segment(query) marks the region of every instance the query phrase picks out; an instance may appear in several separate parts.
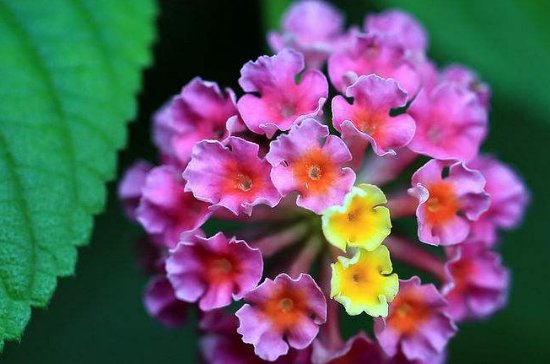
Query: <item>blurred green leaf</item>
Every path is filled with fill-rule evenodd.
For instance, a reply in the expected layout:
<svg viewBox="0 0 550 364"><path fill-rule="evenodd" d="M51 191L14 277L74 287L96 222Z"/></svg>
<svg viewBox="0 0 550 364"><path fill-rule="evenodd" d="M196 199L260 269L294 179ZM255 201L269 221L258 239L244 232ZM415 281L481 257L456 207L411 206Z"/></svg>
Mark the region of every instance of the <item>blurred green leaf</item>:
<svg viewBox="0 0 550 364"><path fill-rule="evenodd" d="M490 83L493 89L527 108L530 115L539 120L550 121L550 94L547 89L550 79L548 68L550 61L550 33L548 29L550 14L544 1L503 0L493 1L460 0L444 1L391 0L375 0L379 8L397 7L411 12L427 27L431 41L431 46L437 58L446 59L450 55L456 60L466 64L474 64L480 75Z"/></svg>
<svg viewBox="0 0 550 364"><path fill-rule="evenodd" d="M292 2L292 0L262 0L261 3L262 10L261 13L262 19L263 33L266 33L267 31L279 29L282 15Z"/></svg>
<svg viewBox="0 0 550 364"><path fill-rule="evenodd" d="M55 288L58 276L72 275L76 259L76 247L88 242L94 215L103 209L105 200L105 182L114 176L117 152L126 142L126 121L135 114L136 105L134 97L140 85L140 71L150 60L149 47L153 38L154 4L152 0L61 0L54 2L43 0L0 0L0 201L0 351L6 340L19 339L30 317L32 306L43 306L47 304Z"/></svg>

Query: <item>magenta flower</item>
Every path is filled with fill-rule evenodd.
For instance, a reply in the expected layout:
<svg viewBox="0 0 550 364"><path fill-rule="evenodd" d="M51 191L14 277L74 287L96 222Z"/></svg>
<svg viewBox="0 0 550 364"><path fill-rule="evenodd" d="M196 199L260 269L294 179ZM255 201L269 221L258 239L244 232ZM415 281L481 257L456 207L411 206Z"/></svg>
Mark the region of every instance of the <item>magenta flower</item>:
<svg viewBox="0 0 550 364"><path fill-rule="evenodd" d="M443 81L454 83L461 87L468 89L476 95L479 102L484 108L488 108L489 106L491 91L488 85L480 80L475 72L464 66L455 64L444 69L441 75Z"/></svg>
<svg viewBox="0 0 550 364"><path fill-rule="evenodd" d="M229 135L229 129L240 130L244 127L238 117L234 92L228 88L222 91L216 83L203 80L197 77L183 87L182 91L166 104L154 117L154 137L155 143L165 156L176 161L178 166L185 167L190 158L193 146L198 142L204 139L212 139L221 140Z"/></svg>
<svg viewBox="0 0 550 364"><path fill-rule="evenodd" d="M391 117L390 110L404 106L408 96L393 79L384 79L374 75L360 77L355 83L346 89L346 97L354 97L354 102L350 105L343 96L339 95L333 98L332 103L333 122L334 126L342 135L344 139L358 137L370 142L376 155L395 154L395 149L405 146L411 141L415 132L415 120L406 113Z"/></svg>
<svg viewBox="0 0 550 364"><path fill-rule="evenodd" d="M185 324L187 317L188 303L179 300L175 297L173 288L165 274L160 274L150 279L144 294L144 304L146 309L150 316L155 318L164 325L171 327L178 327Z"/></svg>
<svg viewBox="0 0 550 364"><path fill-rule="evenodd" d="M236 332L239 322L236 316L232 315L227 315L220 311L212 311L204 315L200 322L200 327L205 333L200 342L201 352L207 363L212 364L259 364L268 362L258 357L254 352L254 347L243 342L240 335ZM281 356L270 363L279 364L310 364L311 350L309 348L302 350L297 350L293 349L289 350L288 354Z"/></svg>
<svg viewBox="0 0 550 364"><path fill-rule="evenodd" d="M393 78L398 84L400 88L406 91L411 99L417 92L421 84L420 76L411 60L407 59L404 49L388 41L384 38L378 35L365 35L360 33L352 34L352 45L334 53L330 57L328 61L328 71L332 84L341 92L356 81L358 77L364 75L375 74L381 77L388 78Z"/></svg>
<svg viewBox="0 0 550 364"><path fill-rule="evenodd" d="M210 238L197 237L191 241L182 240L170 254L166 261L166 268L167 276L174 288L175 294L178 299L188 302L198 302L200 310L207 311L229 305L232 301L241 299L244 294L256 287L261 278L263 270L263 261L259 250L250 248L246 242L233 238L228 240L221 232Z"/></svg>
<svg viewBox="0 0 550 364"><path fill-rule="evenodd" d="M289 48L303 53L308 68L318 68L323 64L334 49L338 48L343 41L344 33L343 34L344 19L341 13L327 2L318 0L295 1L283 16L282 33L272 32L268 33L268 41L271 47L275 52L279 52L284 48Z"/></svg>
<svg viewBox="0 0 550 364"><path fill-rule="evenodd" d="M377 342L372 341L364 332L360 333L350 338L344 343L331 348L324 347L319 340L315 340L313 344L313 353L311 363L316 364L353 364L357 363L366 364L441 364L445 362L446 356L445 352L432 357L428 360L412 360L408 359L400 352L393 356L388 356Z"/></svg>
<svg viewBox="0 0 550 364"><path fill-rule="evenodd" d="M474 243L465 243L449 250L449 260L446 265L446 270L448 281L442 290L449 305L449 312L455 320L460 321L467 319L480 319L491 315L506 304L509 281L509 273L501 264L500 256L481 245Z"/></svg>
<svg viewBox="0 0 550 364"><path fill-rule="evenodd" d="M498 240L497 232L497 228L510 229L518 225L523 215L525 208L529 201L529 194L520 178L507 166L494 158L490 157L479 156L468 164L469 166L481 172L486 180L485 190L490 195L491 203L488 210L481 215L472 225L473 239L493 246Z"/></svg>
<svg viewBox="0 0 550 364"><path fill-rule="evenodd" d="M318 214L330 206L341 204L345 196L351 189L355 180L355 174L351 169L343 166L353 158L345 144L340 138L329 134L329 128L312 119L306 119L299 125L294 126L288 134L279 136L275 141L271 142L270 149L265 159L272 165L271 178L278 191L284 196L294 191L298 191L297 205L309 209Z"/></svg>
<svg viewBox="0 0 550 364"><path fill-rule="evenodd" d="M142 197L136 212L137 219L148 233L161 236L161 241L168 247L174 247L179 240L180 234L197 229L209 218L208 205L194 198L192 194L184 191L183 181L174 167L165 165L153 168L147 175L145 184L142 188Z"/></svg>
<svg viewBox="0 0 550 364"><path fill-rule="evenodd" d="M388 10L378 14L370 14L365 18L364 29L367 34L376 34L386 38L391 42L403 47L408 50L422 52L426 50L428 43L427 35L422 25L414 18L409 14L394 8L393 10Z"/></svg>
<svg viewBox="0 0 550 364"><path fill-rule="evenodd" d="M249 62L242 67L239 83L245 92L249 92L238 100L238 109L246 126L254 133L264 134L270 139L278 130L287 131L295 124L306 118L320 115L328 94L328 84L324 75L316 70L305 71L300 77L300 82L296 84L296 78L304 68L304 60L302 54L286 49L271 57L264 56L260 57L254 62ZM249 93L258 93L258 96Z"/></svg>
<svg viewBox="0 0 550 364"><path fill-rule="evenodd" d="M225 207L236 215L243 213L250 215L253 207L259 204L265 204L273 208L278 203L281 197L269 177L270 165L258 156L259 149L258 145L237 137L229 137L226 145L216 141L206 140L195 145L191 160L182 175L187 180L185 191L191 191L197 199L210 203L214 207Z"/></svg>
<svg viewBox="0 0 550 364"><path fill-rule="evenodd" d="M138 161L131 165L126 171L118 186L118 195L124 207L126 215L131 219L136 219L136 210L142 195L142 189L145 184L147 174L153 166L145 161Z"/></svg>
<svg viewBox="0 0 550 364"><path fill-rule="evenodd" d="M435 286L431 284L421 285L419 277L414 277L400 282L400 291L391 305L388 317L375 319L375 334L383 350L392 358L400 351L408 360L419 360L425 362L442 354L448 341L456 333L456 327L446 311L447 304Z"/></svg>
<svg viewBox="0 0 550 364"><path fill-rule="evenodd" d="M302 273L296 280L285 274L280 274L273 280L267 279L254 290L245 296L245 301L250 302L237 311L236 315L239 319L240 325L237 331L242 335L243 342L253 344L257 355L264 360L272 361L287 353L290 347L300 350L308 347L315 338L319 330L319 325L326 322L326 298L311 276Z"/></svg>
<svg viewBox="0 0 550 364"><path fill-rule="evenodd" d="M455 159L467 161L473 158L478 152L481 143L485 137L487 130L487 111L479 102L475 94L467 89L448 82L441 84L431 91L421 91L410 107L409 112L416 122L416 133L409 146L412 151L438 159Z"/></svg>
<svg viewBox="0 0 550 364"><path fill-rule="evenodd" d="M354 25L344 32L343 16L327 2L320 0L295 1L284 17L281 32L270 34L270 43L279 53L260 57L243 65L239 82L245 94L237 95L196 77L156 115L154 133L159 152L159 168L140 163L132 167L119 186L119 195L131 219L134 215L147 233L142 264L153 278L144 298L148 314L171 326L183 323L187 306L199 307L201 362L219 364L265 363L292 364L443 364L446 360L448 343L457 330L453 320L483 319L505 304L509 277L497 254L488 249L498 242L500 230L517 226L530 196L527 189L513 171L493 158L480 156L478 152L487 132L489 89L471 70L459 65L441 69L426 55L428 36L414 17L395 9L365 17L364 32ZM339 319L345 313L368 325L369 315L376 317L373 339L363 331L343 340ZM417 224L417 233L410 237L404 219ZM413 278L403 277L403 265L414 271ZM328 98L331 118L322 116ZM336 89L329 93L326 72ZM422 285L416 275L435 283ZM202 226L214 236L206 239ZM220 230L235 236L229 240Z"/></svg>
<svg viewBox="0 0 550 364"><path fill-rule="evenodd" d="M384 363L385 356L376 343L373 343L371 339L363 332L361 332L349 339L344 343L335 347L325 347L320 340L315 340L313 345L312 364L334 364L357 363L375 364L376 363Z"/></svg>
<svg viewBox="0 0 550 364"><path fill-rule="evenodd" d="M412 179L412 187L408 193L417 198L419 202L416 214L418 221L418 237L423 242L435 245L452 245L464 241L470 232L472 222L477 220L488 208L490 203L490 197L484 190L485 180L479 172L469 169L462 163L458 162L454 163L435 160L431 160L413 174ZM443 177L443 172L447 167L449 171L448 176Z"/></svg>

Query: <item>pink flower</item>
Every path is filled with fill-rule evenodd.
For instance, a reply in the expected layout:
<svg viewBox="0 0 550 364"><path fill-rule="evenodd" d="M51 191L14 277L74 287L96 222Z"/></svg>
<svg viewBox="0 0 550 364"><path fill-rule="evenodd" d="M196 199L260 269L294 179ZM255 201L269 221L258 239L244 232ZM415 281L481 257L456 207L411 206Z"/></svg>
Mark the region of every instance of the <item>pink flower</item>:
<svg viewBox="0 0 550 364"><path fill-rule="evenodd" d="M448 282L443 288L444 295L449 304L449 312L455 320L460 321L467 319L476 319L485 318L504 306L507 300L509 277L508 271L502 266L500 256L496 253L479 244L473 243L465 243L448 250L450 259L446 265L446 270L448 278Z"/></svg>
<svg viewBox="0 0 550 364"><path fill-rule="evenodd" d="M426 50L428 43L427 35L422 25L413 17L409 14L396 9L391 9L378 14L370 14L365 18L364 29L367 34L377 34L400 46L412 51L424 52Z"/></svg>
<svg viewBox="0 0 550 364"><path fill-rule="evenodd" d="M268 35L268 40L271 47L275 52L279 52L284 48L290 48L303 53L308 68L319 68L332 52L335 48L339 47L344 40L343 28L344 24L344 18L340 12L327 2L319 0L306 0L296 2L286 11L283 17L281 33L271 32Z"/></svg>
<svg viewBox="0 0 550 364"><path fill-rule="evenodd" d="M346 341L344 344L336 348L325 347L320 340L314 340L313 347L312 364L349 364L353 363L374 364L384 363L385 356L376 343L373 343L371 339L363 332L360 332Z"/></svg>
<svg viewBox="0 0 550 364"><path fill-rule="evenodd" d="M390 307L390 311L388 317L384 319L375 319L375 334L383 350L391 357L395 356L398 352L402 352L405 357L410 360L418 360L422 362L429 362L429 360L442 354L449 340L455 333L457 329L446 310L447 303L433 284L421 285L419 277L414 277L408 280L401 280L400 285L400 290Z"/></svg>
<svg viewBox="0 0 550 364"><path fill-rule="evenodd" d="M363 364L441 364L445 362L446 356L445 352L432 357L428 360L411 360L406 358L401 351L394 356L388 356L377 342L373 342L364 332L360 332L346 341L343 345L338 346L335 348L328 348L322 345L320 340L314 341L313 346L312 364L354 364L358 363Z"/></svg>
<svg viewBox="0 0 550 364"><path fill-rule="evenodd" d="M221 140L229 135L228 127L237 130L245 128L238 117L235 96L232 90L227 87L223 92L216 83L202 80L198 76L183 87L182 91L154 115L154 137L155 143L165 156L176 160L179 166L185 167L191 156L191 152L194 144L204 139L216 139Z"/></svg>
<svg viewBox="0 0 550 364"><path fill-rule="evenodd" d="M142 195L142 189L145 184L147 174L152 167L147 161L137 161L127 169L118 186L118 197L122 202L126 215L133 220L136 218L136 210L139 204L140 199Z"/></svg>
<svg viewBox="0 0 550 364"><path fill-rule="evenodd" d="M326 322L326 302L325 297L311 276L302 273L296 280L285 274L280 274L273 280L267 279L254 290L250 292L244 297L248 303L236 312L240 325L237 331L242 335L243 342L253 344L257 355L264 360L272 361L287 353L290 347L300 350L308 347L315 338L319 330L319 325Z"/></svg>
<svg viewBox="0 0 550 364"><path fill-rule="evenodd" d="M192 239L182 240L170 254L166 261L166 270L168 278L173 285L176 297L187 302L199 302L199 308L204 311L211 310L229 305L234 300L241 299L244 294L256 287L261 278L263 270L263 261L260 251L249 247L246 242L233 238L228 240L221 232L210 238L196 237Z"/></svg>
<svg viewBox="0 0 550 364"><path fill-rule="evenodd" d="M345 196L351 189L355 180L355 173L349 168L343 166L353 158L344 142L336 136L329 136L329 128L312 119L306 119L300 124L293 127L287 135L283 134L271 143L270 150L266 156L266 160L272 165L271 178L278 191L284 196L294 191L298 191L297 205L309 209L318 214L328 207L341 204Z"/></svg>
<svg viewBox="0 0 550 364"><path fill-rule="evenodd" d="M178 327L184 325L186 321L187 315L188 304L179 300L175 297L173 288L172 286L164 274L159 274L150 279L144 294L144 301L145 307L150 316L155 318L164 325L171 327Z"/></svg>
<svg viewBox="0 0 550 364"><path fill-rule="evenodd" d="M334 53L328 60L328 71L331 81L337 90L343 92L347 87L355 82L359 76L372 74L373 73L381 77L395 79L401 89L405 90L411 99L417 92L421 83L420 77L413 65L405 56L404 49L386 41L378 35L366 35L358 33L352 36L352 45Z"/></svg>
<svg viewBox="0 0 550 364"><path fill-rule="evenodd" d="M278 130L287 131L294 124L308 117L314 117L322 114L322 107L326 100L328 93L328 84L324 75L317 70L310 70L302 73L300 83L296 83L296 78L304 68L304 60L302 54L288 49L285 49L273 56L261 56L254 62L249 62L242 67L239 83L245 92L249 92L238 100L238 109L247 127L254 133L264 134L270 139ZM249 93L258 93L258 96Z"/></svg>
<svg viewBox="0 0 550 364"><path fill-rule="evenodd" d="M204 315L200 323L201 328L206 333L200 340L201 353L208 364L259 364L268 362L258 357L254 352L254 347L243 342L237 332L238 324L238 320L236 316L232 315L226 315L222 312L218 311L213 311ZM276 364L310 364L311 350L308 348L303 350L289 350L288 354L281 356L277 360L270 362Z"/></svg>
<svg viewBox="0 0 550 364"><path fill-rule="evenodd" d="M455 159L467 161L473 158L478 152L481 143L485 137L487 130L487 110L478 102L475 93L449 82L438 85L432 92L421 91L414 101L409 109L409 113L416 120L416 133L409 146L412 151L438 159Z"/></svg>
<svg viewBox="0 0 550 364"><path fill-rule="evenodd" d="M217 141L205 140L194 146L192 158L183 174L188 183L184 186L186 191L192 191L194 196L198 199L210 203L213 207L222 206L231 211L236 215L243 213L250 215L253 207L259 204L265 204L271 207L277 205L281 198L269 177L271 168L269 164L258 156L259 146L256 144L237 137L229 137L225 145Z"/></svg>
<svg viewBox="0 0 550 364"><path fill-rule="evenodd" d="M427 364L442 364L446 362L447 355L445 351L443 353L432 357L428 360L424 361L425 360L410 360L406 358L404 354L400 353L393 357L387 357L384 361L378 362L373 362L368 364Z"/></svg>
<svg viewBox="0 0 550 364"><path fill-rule="evenodd" d="M191 193L184 191L183 181L174 167L167 165L153 168L147 175L145 183L142 189L142 198L136 212L137 219L148 233L162 236L162 242L169 248L175 246L179 240L180 234L189 231L194 230L201 226L209 217L208 205L195 199Z"/></svg>
<svg viewBox="0 0 550 364"><path fill-rule="evenodd" d="M479 102L484 108L488 109L491 95L491 91L488 85L480 80L477 74L473 71L464 66L455 64L444 69L441 75L442 81L454 83L473 92L476 95Z"/></svg>
<svg viewBox="0 0 550 364"><path fill-rule="evenodd" d="M497 228L510 229L518 225L521 220L526 207L529 201L529 194L520 178L507 166L493 157L480 156L470 162L469 166L477 170L482 173L486 180L485 190L491 196L491 203L488 210L481 215L478 220L473 223L472 227L473 239L477 241L492 245L496 243L498 238L496 232Z"/></svg>
<svg viewBox="0 0 550 364"><path fill-rule="evenodd" d="M381 78L375 75L360 76L355 83L346 89L346 96L355 98L351 106L342 95L335 96L332 102L333 122L336 129L341 132L344 139L357 136L371 143L374 151L377 155L396 154L395 149L400 148L408 144L415 134L415 122L413 118L405 113L392 117L390 115L390 110L404 106L407 99L407 95L394 80Z"/></svg>
<svg viewBox="0 0 550 364"><path fill-rule="evenodd" d="M488 209L490 202L489 196L484 190L485 180L479 172L469 169L462 163L455 163L435 160L431 160L413 174L412 179L412 187L408 192L420 201L416 213L418 224L418 237L423 242L435 245L447 245L456 244L464 241L470 232L471 222L477 220L481 214ZM448 176L442 177L445 168L449 168Z"/></svg>

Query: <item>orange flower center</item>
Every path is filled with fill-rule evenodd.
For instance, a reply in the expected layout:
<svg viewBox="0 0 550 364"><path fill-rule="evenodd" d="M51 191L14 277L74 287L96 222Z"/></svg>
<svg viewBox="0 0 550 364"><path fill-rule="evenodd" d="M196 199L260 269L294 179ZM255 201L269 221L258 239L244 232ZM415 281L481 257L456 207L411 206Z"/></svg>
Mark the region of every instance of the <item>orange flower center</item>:
<svg viewBox="0 0 550 364"><path fill-rule="evenodd" d="M366 58L371 60L376 58L380 52L380 51L379 47L375 44L372 44L365 48L364 54L365 58Z"/></svg>
<svg viewBox="0 0 550 364"><path fill-rule="evenodd" d="M283 332L296 325L304 316L306 307L304 305L306 298L302 292L298 292L285 290L280 290L279 292L275 292L273 296L267 301L261 309L265 316L274 323L276 328L282 332Z"/></svg>
<svg viewBox="0 0 550 364"><path fill-rule="evenodd" d="M363 110L363 111L357 113L355 117L355 125L358 129L364 133L374 136L379 132L379 128L383 121L383 115L376 113L367 112Z"/></svg>
<svg viewBox="0 0 550 364"><path fill-rule="evenodd" d="M336 167L330 159L323 152L320 148L315 148L304 155L293 163L293 173L301 189L301 193L305 195L312 193L316 194L323 193L331 187L337 174Z"/></svg>
<svg viewBox="0 0 550 364"><path fill-rule="evenodd" d="M450 266L451 275L452 275L454 283L454 287L449 294L450 297L459 296L468 289L469 283L468 278L472 276L474 272L474 265L469 261L461 260L456 262Z"/></svg>
<svg viewBox="0 0 550 364"><path fill-rule="evenodd" d="M281 115L283 118L287 118L291 116L296 114L296 107L293 103L289 101L285 101L280 105L280 109Z"/></svg>
<svg viewBox="0 0 550 364"><path fill-rule="evenodd" d="M217 282L226 280L230 274L234 272L235 270L234 264L226 257L220 257L216 259L213 259L208 267L207 271L207 275L210 281L215 281Z"/></svg>
<svg viewBox="0 0 550 364"><path fill-rule="evenodd" d="M239 173L236 177L236 188L244 192L248 192L252 189L253 185L252 179L247 175Z"/></svg>
<svg viewBox="0 0 550 364"><path fill-rule="evenodd" d="M454 217L459 210L460 206L455 194L454 189L451 183L444 181L440 181L428 186L430 196L429 197L425 204L425 211L428 222L433 225L439 225L444 224Z"/></svg>
<svg viewBox="0 0 550 364"><path fill-rule="evenodd" d="M258 172L244 166L240 163L234 162L226 164L226 177L224 183L224 188L227 194L238 194L243 196L249 196L262 188L262 181Z"/></svg>
<svg viewBox="0 0 550 364"><path fill-rule="evenodd" d="M406 295L402 297L397 296L393 304L394 309L388 320L388 325L399 331L404 335L413 334L417 329L429 316L430 310L421 300L421 299L412 295Z"/></svg>

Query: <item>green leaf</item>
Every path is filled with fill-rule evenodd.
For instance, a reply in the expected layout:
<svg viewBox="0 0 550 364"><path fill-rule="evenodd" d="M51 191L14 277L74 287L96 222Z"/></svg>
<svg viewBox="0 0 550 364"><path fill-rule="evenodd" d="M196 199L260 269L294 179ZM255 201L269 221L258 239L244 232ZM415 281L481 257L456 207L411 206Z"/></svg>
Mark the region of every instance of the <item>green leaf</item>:
<svg viewBox="0 0 550 364"><path fill-rule="evenodd" d="M93 216L103 209L106 195L105 182L113 178L116 164L116 153L126 142L126 123L136 112L135 96L140 84L141 69L151 61L149 47L154 37L153 24L156 9L152 0L59 0L54 2L45 0L0 0L0 292L0 351L6 340L19 339L31 315L31 307L40 307L47 304L56 286L57 277L72 275L77 255L76 248L87 242L93 225Z"/></svg>
<svg viewBox="0 0 550 364"><path fill-rule="evenodd" d="M262 18L263 34L271 30L275 30L279 29L282 15L288 8L292 2L292 0L261 0L261 14Z"/></svg>
<svg viewBox="0 0 550 364"><path fill-rule="evenodd" d="M537 120L550 120L550 94L547 88L550 83L550 73L547 68L550 63L550 35L547 25L550 21L550 14L544 1L507 0L491 1L462 0L452 1L385 0L374 1L380 8L397 7L408 11L415 15L428 29L434 55L440 59L453 59L460 63L476 65L476 69L491 85L494 91L518 104L527 106L529 115L535 114ZM371 2L364 1L365 6Z"/></svg>

